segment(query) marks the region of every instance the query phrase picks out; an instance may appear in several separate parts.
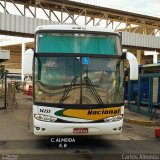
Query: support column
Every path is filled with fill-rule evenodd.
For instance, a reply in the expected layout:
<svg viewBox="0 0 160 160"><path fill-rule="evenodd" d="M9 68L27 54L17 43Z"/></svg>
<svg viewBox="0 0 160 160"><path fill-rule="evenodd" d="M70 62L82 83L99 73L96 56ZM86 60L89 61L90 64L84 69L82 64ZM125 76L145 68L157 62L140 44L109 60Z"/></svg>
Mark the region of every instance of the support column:
<svg viewBox="0 0 160 160"><path fill-rule="evenodd" d="M21 77L22 83L24 80L24 56L26 48L26 45L23 41L22 43L22 49L21 62Z"/></svg>
<svg viewBox="0 0 160 160"><path fill-rule="evenodd" d="M7 10L6 9L6 0L4 2L4 11L5 15Z"/></svg>
<svg viewBox="0 0 160 160"><path fill-rule="evenodd" d="M37 5L35 1L34 11L35 19L37 15Z"/></svg>
<svg viewBox="0 0 160 160"><path fill-rule="evenodd" d="M142 55L141 50L137 50L137 58L138 64L141 64L141 59Z"/></svg>

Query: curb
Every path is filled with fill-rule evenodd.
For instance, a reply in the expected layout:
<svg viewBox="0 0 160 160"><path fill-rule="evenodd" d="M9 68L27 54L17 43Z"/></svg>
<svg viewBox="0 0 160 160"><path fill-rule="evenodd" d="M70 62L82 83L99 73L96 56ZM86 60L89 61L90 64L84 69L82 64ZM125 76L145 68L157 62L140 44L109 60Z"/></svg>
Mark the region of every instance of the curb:
<svg viewBox="0 0 160 160"><path fill-rule="evenodd" d="M124 122L128 122L129 123L142 125L151 126L160 126L160 121L146 121L142 120L132 119L124 117Z"/></svg>

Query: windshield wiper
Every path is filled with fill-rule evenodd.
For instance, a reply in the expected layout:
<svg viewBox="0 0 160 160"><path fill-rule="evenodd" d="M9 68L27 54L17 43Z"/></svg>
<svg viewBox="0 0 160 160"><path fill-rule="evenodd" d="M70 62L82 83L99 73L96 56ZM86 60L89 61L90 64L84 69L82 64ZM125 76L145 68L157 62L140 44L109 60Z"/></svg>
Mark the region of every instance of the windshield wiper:
<svg viewBox="0 0 160 160"><path fill-rule="evenodd" d="M92 94L95 98L96 100L99 104L103 104L103 102L101 98L95 88L91 81L88 77L84 77L86 83L90 90ZM75 84L77 80L78 76L74 77L67 89L65 91L61 99L60 100L59 104L63 104L64 101L71 90L72 88Z"/></svg>
<svg viewBox="0 0 160 160"><path fill-rule="evenodd" d="M67 89L65 91L61 99L60 100L59 104L63 104L64 101L71 90L72 88L75 84L78 77L77 75L76 77L74 77Z"/></svg>
<svg viewBox="0 0 160 160"><path fill-rule="evenodd" d="M97 91L91 81L88 77L84 77L86 83L90 90L92 94L95 98L96 100L99 104L103 104L103 102Z"/></svg>

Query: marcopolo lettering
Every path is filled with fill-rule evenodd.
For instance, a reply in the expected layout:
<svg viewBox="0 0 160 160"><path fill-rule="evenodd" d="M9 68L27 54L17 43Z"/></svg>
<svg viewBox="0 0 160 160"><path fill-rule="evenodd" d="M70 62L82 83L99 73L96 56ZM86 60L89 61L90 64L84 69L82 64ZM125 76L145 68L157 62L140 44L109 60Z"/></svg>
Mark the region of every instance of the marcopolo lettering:
<svg viewBox="0 0 160 160"><path fill-rule="evenodd" d="M120 109L116 109L108 110L110 109L106 110L108 109L103 109L99 110L90 110L88 111L88 115L100 115L111 114L109 115L115 114L119 114L120 113Z"/></svg>

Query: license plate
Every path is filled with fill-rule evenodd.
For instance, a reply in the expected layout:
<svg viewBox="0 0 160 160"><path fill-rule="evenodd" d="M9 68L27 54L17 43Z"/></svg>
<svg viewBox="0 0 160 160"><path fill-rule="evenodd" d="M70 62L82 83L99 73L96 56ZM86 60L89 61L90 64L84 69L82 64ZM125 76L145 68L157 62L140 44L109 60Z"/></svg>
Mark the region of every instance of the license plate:
<svg viewBox="0 0 160 160"><path fill-rule="evenodd" d="M84 133L88 133L88 128L74 128L73 131L73 133L78 133L76 134L81 133L83 134Z"/></svg>

